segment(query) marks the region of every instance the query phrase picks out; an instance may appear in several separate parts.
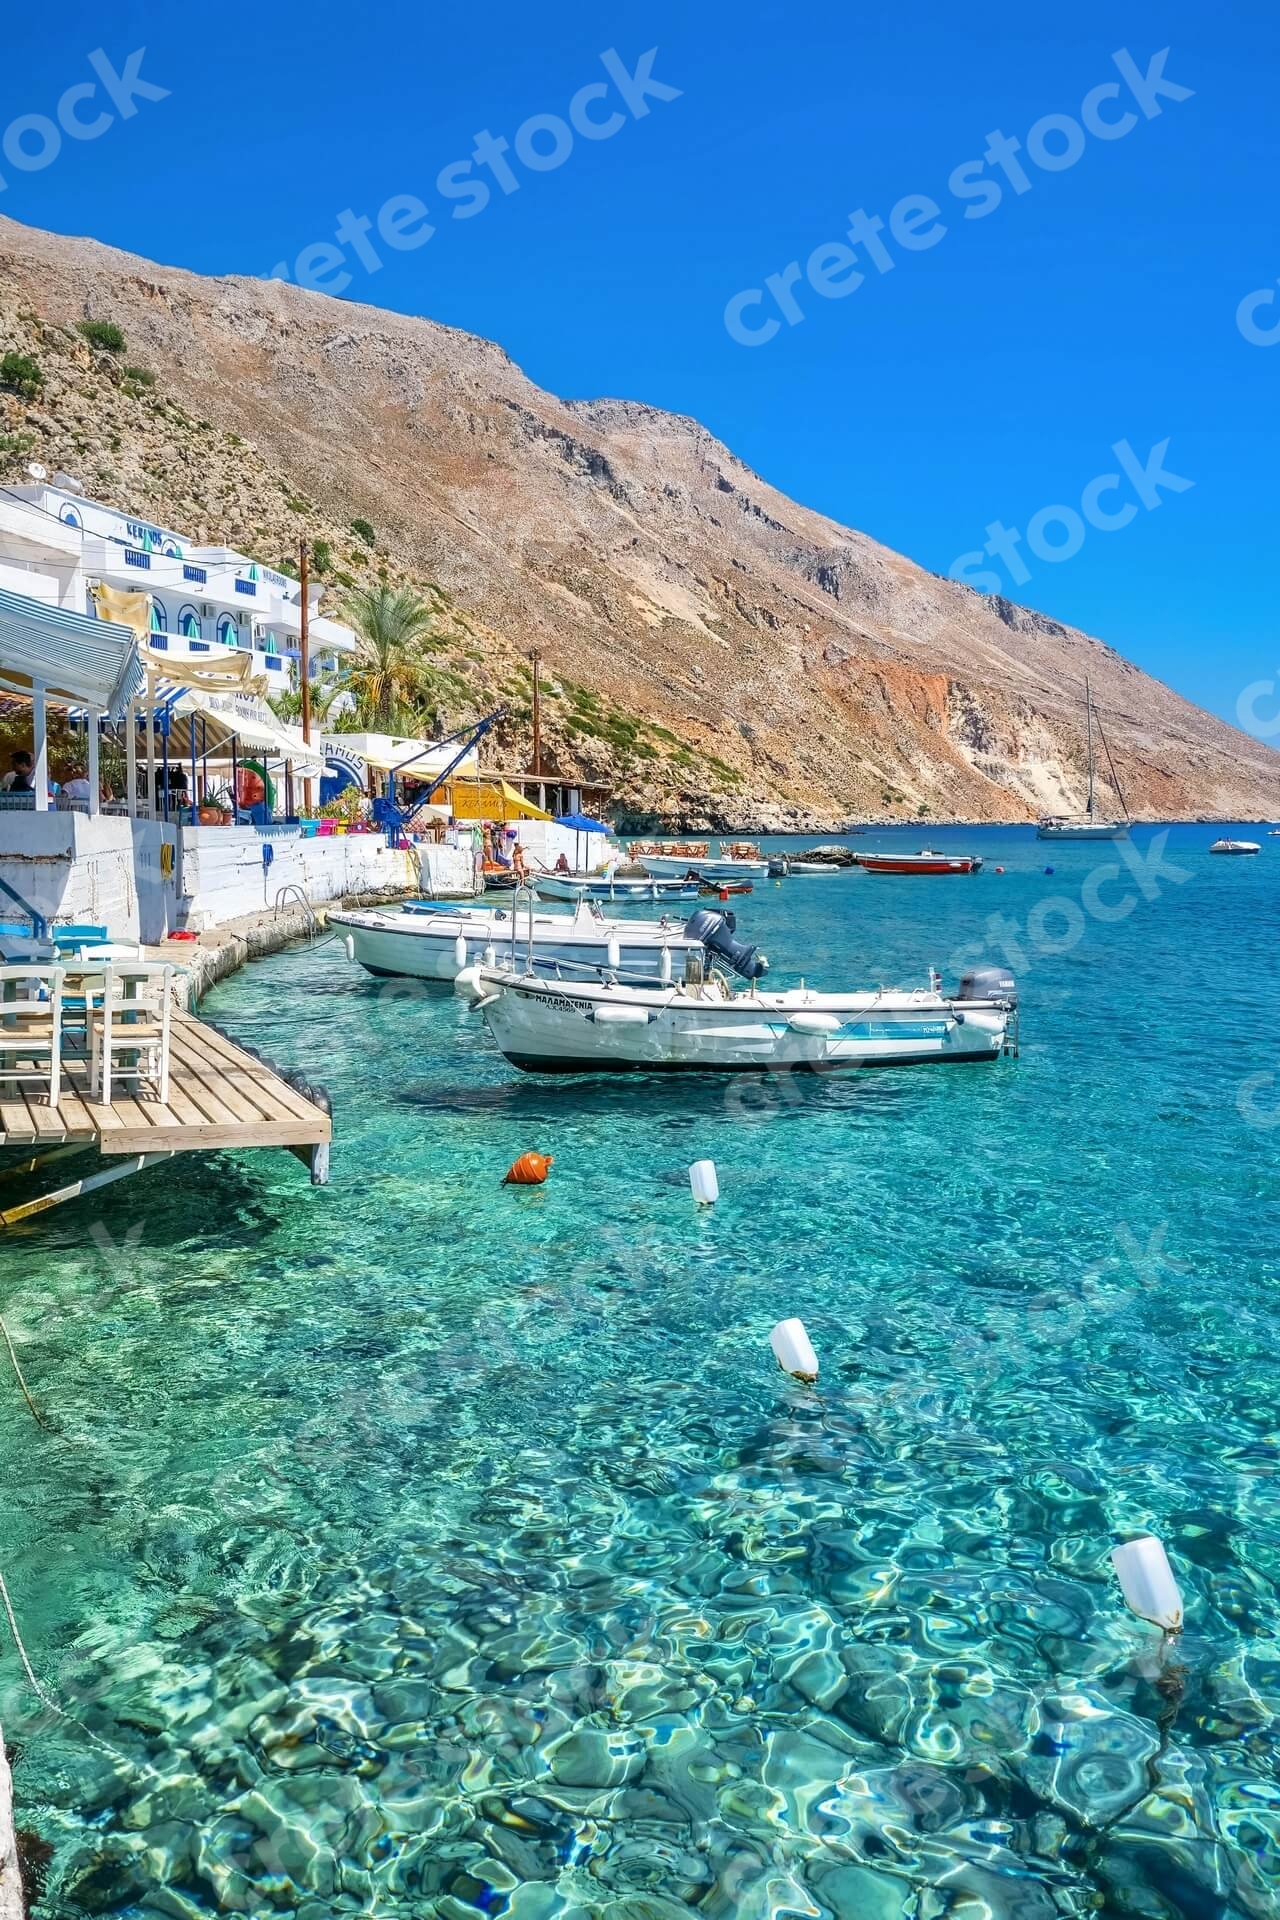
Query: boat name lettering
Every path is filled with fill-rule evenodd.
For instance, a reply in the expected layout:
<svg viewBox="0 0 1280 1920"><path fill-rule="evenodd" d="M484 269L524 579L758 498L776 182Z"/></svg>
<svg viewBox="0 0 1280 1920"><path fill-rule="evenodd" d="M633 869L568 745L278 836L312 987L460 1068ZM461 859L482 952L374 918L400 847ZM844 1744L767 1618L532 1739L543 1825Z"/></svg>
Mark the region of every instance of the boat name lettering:
<svg viewBox="0 0 1280 1920"><path fill-rule="evenodd" d="M594 1010L594 1003L590 1000L571 998L567 996L534 994L530 996L534 1003L555 1009L567 1009L588 1014Z"/></svg>

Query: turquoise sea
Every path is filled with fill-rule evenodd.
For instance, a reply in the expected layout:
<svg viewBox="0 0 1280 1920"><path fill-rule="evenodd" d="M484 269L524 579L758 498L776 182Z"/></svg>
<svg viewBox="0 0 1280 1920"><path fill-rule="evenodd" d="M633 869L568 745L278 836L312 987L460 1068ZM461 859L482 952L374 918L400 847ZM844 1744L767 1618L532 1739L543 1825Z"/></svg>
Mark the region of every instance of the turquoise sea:
<svg viewBox="0 0 1280 1920"><path fill-rule="evenodd" d="M205 1003L232 1033L331 1089L337 1133L330 1187L314 1191L288 1155L191 1157L71 1207L0 1243L3 1314L48 1432L33 1422L0 1355L1 1565L34 1670L74 1717L42 1709L4 1641L0 1717L14 1755L19 1821L53 1848L37 1915L510 1916L512 1920L988 1920L988 1916L1274 1916L1280 1893L1280 838L1247 861L1208 856L1217 829L1180 827L1152 859L1150 830L1134 832L1135 878L1115 848L1038 844L1026 830L917 830L860 841L978 847L988 864L975 878L796 878L732 903L784 982L915 983L961 956L1011 959L1022 991L1021 1057L981 1067L785 1080L528 1080L504 1065L476 1017L446 991L370 981L332 940L248 966ZM1187 1630L1171 1643L1126 1612L1107 1559L1113 1543L1149 1529L1165 1540L1187 1603ZM781 1377L767 1345L773 1322L800 1314L822 1359L814 1391ZM529 1147L556 1155L545 1188L503 1188L506 1166ZM720 1205L696 1211L686 1168L705 1155L719 1167Z"/></svg>

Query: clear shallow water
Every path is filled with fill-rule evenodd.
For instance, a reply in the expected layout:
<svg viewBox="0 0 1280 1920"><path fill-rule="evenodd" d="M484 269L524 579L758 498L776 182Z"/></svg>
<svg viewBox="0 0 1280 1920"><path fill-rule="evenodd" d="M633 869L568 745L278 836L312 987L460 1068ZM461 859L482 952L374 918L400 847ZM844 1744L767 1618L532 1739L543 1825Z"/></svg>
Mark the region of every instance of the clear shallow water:
<svg viewBox="0 0 1280 1920"><path fill-rule="evenodd" d="M41 1914L511 1915L517 1920L1044 1915L1271 1915L1280 1905L1280 1280L1276 1106L1279 840L1250 862L1208 858L1209 829L1176 830L1165 853L1186 875L1054 954L1027 940L1027 916L1051 893L1072 900L1113 849L1039 845L1026 833L927 830L932 842L981 847L989 867L975 879L797 879L733 903L782 976L854 984L921 979L1007 916L1021 948L1022 1058L990 1067L781 1082L543 1082L516 1076L453 997L372 983L330 943L248 967L206 1003L235 1034L330 1086L338 1124L331 1187L315 1192L287 1155L229 1156L149 1174L0 1243L6 1321L54 1436L37 1429L14 1388L0 1396L4 1568L36 1670L74 1704L84 1728L39 1714L6 1650L0 1717L17 1748L19 1815L56 1849ZM1106 1557L1114 1539L1148 1528L1166 1539L1189 1604L1188 1629L1172 1652L1122 1609ZM782 1381L766 1347L772 1321L800 1312L823 1359L818 1392ZM503 1189L505 1166L531 1146L557 1155L545 1189ZM717 1160L723 1200L697 1214L685 1170L700 1155Z"/></svg>

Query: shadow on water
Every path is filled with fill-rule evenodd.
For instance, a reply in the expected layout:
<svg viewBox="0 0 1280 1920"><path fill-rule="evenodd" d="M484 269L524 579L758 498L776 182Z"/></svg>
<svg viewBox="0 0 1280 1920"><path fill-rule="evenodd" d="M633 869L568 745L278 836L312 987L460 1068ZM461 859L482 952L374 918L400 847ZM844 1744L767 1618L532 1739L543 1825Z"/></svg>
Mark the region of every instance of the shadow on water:
<svg viewBox="0 0 1280 1920"><path fill-rule="evenodd" d="M522 1079L491 1085L452 1084L399 1088L391 1097L397 1105L463 1116L538 1119L633 1116L639 1101L651 1105L658 1119L728 1117L747 1125L764 1117L779 1118L856 1110L885 1115L911 1109L920 1100L907 1081L881 1073L828 1078L810 1073L774 1075L764 1071L750 1074L572 1076Z"/></svg>

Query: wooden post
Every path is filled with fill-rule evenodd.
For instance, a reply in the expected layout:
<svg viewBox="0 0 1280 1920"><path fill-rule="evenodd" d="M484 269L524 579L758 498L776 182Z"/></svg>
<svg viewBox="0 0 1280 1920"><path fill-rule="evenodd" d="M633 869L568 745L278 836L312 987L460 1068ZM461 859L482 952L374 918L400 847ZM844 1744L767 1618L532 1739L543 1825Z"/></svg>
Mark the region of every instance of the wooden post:
<svg viewBox="0 0 1280 1920"><path fill-rule="evenodd" d="M532 686L533 772L535 776L541 773L541 738L540 715L539 652L535 649L532 654Z"/></svg>

